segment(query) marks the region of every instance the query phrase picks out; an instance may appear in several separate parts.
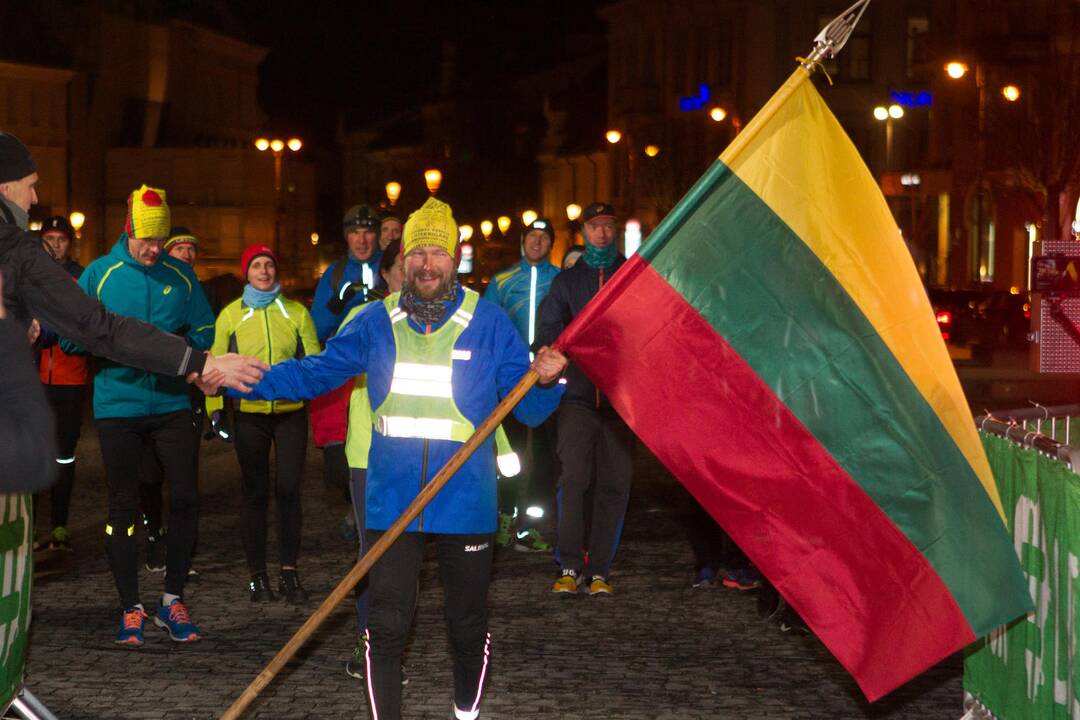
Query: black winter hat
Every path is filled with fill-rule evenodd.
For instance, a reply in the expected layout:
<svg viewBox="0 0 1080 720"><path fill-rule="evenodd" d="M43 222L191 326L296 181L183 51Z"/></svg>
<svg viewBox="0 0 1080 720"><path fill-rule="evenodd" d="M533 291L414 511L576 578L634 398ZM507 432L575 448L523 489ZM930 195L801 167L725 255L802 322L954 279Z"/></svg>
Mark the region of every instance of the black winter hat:
<svg viewBox="0 0 1080 720"><path fill-rule="evenodd" d="M524 227L522 233L522 242L525 238L532 230L538 230L543 232L548 235L549 239L554 243L555 234L555 230L549 219L543 218L537 218L531 223Z"/></svg>
<svg viewBox="0 0 1080 720"><path fill-rule="evenodd" d="M42 236L49 232L60 232L65 234L69 239L73 239L75 235L75 231L67 218L58 215L52 216L43 221L40 233Z"/></svg>
<svg viewBox="0 0 1080 720"><path fill-rule="evenodd" d="M0 183L4 183L19 180L37 172L37 166L32 157L28 148L15 136L8 133L0 132Z"/></svg>

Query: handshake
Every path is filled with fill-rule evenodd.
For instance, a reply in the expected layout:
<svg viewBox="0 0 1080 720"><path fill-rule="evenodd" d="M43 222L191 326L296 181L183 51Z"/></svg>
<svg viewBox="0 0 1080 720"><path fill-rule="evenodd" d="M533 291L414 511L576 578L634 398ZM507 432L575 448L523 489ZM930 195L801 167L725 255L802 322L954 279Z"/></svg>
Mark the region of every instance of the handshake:
<svg viewBox="0 0 1080 720"><path fill-rule="evenodd" d="M259 359L234 353L216 356L207 352L205 364L201 373L191 373L186 376L187 381L194 384L207 396L216 396L222 386L231 388L241 392L249 392L252 386L258 383L269 366Z"/></svg>

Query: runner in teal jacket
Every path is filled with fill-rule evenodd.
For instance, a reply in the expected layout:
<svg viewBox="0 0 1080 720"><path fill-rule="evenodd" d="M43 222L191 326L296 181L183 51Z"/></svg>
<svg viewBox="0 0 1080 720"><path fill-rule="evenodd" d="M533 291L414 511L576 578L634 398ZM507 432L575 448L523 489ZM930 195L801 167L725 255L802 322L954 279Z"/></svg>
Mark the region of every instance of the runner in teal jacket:
<svg viewBox="0 0 1080 720"><path fill-rule="evenodd" d="M152 266L146 267L135 261L128 249L128 235L122 234L110 252L89 264L78 283L87 294L99 300L112 312L146 321L164 331L184 336L196 350L209 350L213 340L215 318L195 273L187 264L164 255ZM190 395L184 378L152 373L99 358L94 379L94 418L137 417L174 412L191 407ZM67 353L78 349L73 343L65 340L60 344Z"/></svg>

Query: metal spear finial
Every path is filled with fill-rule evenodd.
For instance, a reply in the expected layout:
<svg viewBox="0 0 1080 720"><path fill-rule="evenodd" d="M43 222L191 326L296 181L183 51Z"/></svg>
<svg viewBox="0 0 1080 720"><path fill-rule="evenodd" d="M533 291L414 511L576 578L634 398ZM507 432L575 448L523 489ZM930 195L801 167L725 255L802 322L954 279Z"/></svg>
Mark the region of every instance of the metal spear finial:
<svg viewBox="0 0 1080 720"><path fill-rule="evenodd" d="M870 0L858 0L823 28L814 40L814 47L809 56L802 61L802 67L812 73L815 64L825 59L833 58L842 48L846 44L856 25L869 4Z"/></svg>

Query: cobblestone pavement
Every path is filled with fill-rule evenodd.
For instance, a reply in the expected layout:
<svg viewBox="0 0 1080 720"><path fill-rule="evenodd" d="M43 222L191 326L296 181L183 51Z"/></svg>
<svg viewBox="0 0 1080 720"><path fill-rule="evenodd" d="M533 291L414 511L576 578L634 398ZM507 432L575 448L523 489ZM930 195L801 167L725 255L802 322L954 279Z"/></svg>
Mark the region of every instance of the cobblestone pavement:
<svg viewBox="0 0 1080 720"><path fill-rule="evenodd" d="M490 599L493 664L481 715L488 718L960 718L962 696L959 658L952 658L871 707L852 680L813 637L790 637L757 615L754 593L690 588L692 557L680 523L692 501L653 458L642 450L623 542L611 578L617 593L611 598L558 598L548 591L557 571L550 556L503 551L497 557ZM322 487L320 453L309 451L301 574L314 599L307 608L249 603L239 531L238 468L230 446L204 443L200 534L195 565L202 577L187 590L188 606L206 639L188 646L176 646L148 623L146 646L134 651L112 644L118 621L117 599L103 549L104 483L93 426L84 429L73 509L74 553L38 553L32 641L27 666L27 685L60 718L156 719L217 717L228 707L350 567L353 551L337 534L346 503ZM367 718L361 685L342 671L356 638L352 607L342 606L254 704L247 718ZM435 562L425 562L415 635L405 661L409 682L404 691L404 716L412 718L452 718L450 666ZM143 602L154 604L162 587L160 576L141 574ZM272 530L270 558L276 557ZM38 515L47 519L47 501Z"/></svg>

